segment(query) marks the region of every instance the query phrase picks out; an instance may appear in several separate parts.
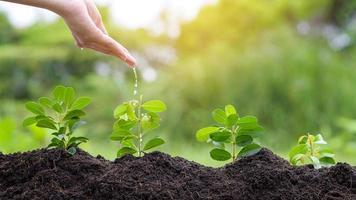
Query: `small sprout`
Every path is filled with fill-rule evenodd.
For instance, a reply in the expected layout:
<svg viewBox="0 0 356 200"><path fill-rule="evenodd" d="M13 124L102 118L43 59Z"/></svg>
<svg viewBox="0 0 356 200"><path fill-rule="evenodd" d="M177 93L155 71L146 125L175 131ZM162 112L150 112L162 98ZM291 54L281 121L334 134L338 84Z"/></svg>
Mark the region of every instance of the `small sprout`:
<svg viewBox="0 0 356 200"><path fill-rule="evenodd" d="M50 133L54 136L51 140L51 142L48 146L48 148L54 147L66 149L68 153L72 154L72 155L76 153L76 148L80 144L88 141L87 137L73 137L73 131L79 127L85 124L85 121L81 120L81 117L85 115L85 112L81 110L90 104L91 99L87 97L80 97L75 100L75 92L72 87L57 86L52 93L52 97L40 97L37 102L26 102L25 107L36 116L26 118L23 122L23 126L29 126L34 124L38 127L49 129L54 132Z"/></svg>
<svg viewBox="0 0 356 200"><path fill-rule="evenodd" d="M206 127L201 129L196 132L196 137L199 142L206 142L211 143L216 147L210 151L210 155L214 160L221 161L225 161L231 159L233 161L240 157L249 156L255 154L260 151L261 147L260 145L254 142L254 139L260 136L264 129L259 125L256 117L252 116L239 117L239 115L236 110L234 106L230 105L226 105L225 110L219 109L215 109L212 113L212 118L219 124L216 126L212 126ZM231 145L231 153L225 149L227 144ZM242 148L237 152L237 147Z"/></svg>
<svg viewBox="0 0 356 200"><path fill-rule="evenodd" d="M113 132L111 136L111 140L118 141L120 142L121 146L117 153L117 157L121 157L127 154L137 154L140 158L144 152L151 149L161 145L165 143L163 139L156 137L147 141L143 145L143 140L147 133L154 129L158 128L160 125L160 116L157 114L166 110L166 105L162 101L158 100L153 100L145 102L142 101L142 94L139 101L135 100L129 101L122 104L116 107L114 111L114 116L116 120L113 127Z"/></svg>
<svg viewBox="0 0 356 200"><path fill-rule="evenodd" d="M334 156L335 156L334 152L330 149L324 147L327 143L323 138L321 134L315 136L309 133L306 135L302 135L298 140L298 145L292 148L289 154L290 163L295 166L296 165L313 164L314 168L318 169L322 167L327 167L331 166L335 164Z"/></svg>

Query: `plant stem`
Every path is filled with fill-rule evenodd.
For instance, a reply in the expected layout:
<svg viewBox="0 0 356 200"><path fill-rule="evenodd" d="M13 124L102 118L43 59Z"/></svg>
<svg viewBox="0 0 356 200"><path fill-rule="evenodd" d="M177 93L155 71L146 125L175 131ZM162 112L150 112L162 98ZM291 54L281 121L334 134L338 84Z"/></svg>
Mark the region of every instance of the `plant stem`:
<svg viewBox="0 0 356 200"><path fill-rule="evenodd" d="M236 134L235 130L236 132L234 125L231 130L232 132L232 161L235 161L236 157Z"/></svg>
<svg viewBox="0 0 356 200"><path fill-rule="evenodd" d="M314 156L314 152L313 141L312 142L311 137L309 133L308 132L307 141L308 142L310 146L311 156Z"/></svg>
<svg viewBox="0 0 356 200"><path fill-rule="evenodd" d="M143 95L140 95L140 97L138 105L138 112L137 110L138 116L137 130L138 134L138 156L141 157L142 149L141 151L142 141L142 132L141 128L142 124L141 125L142 120L141 111L141 107L143 99Z"/></svg>

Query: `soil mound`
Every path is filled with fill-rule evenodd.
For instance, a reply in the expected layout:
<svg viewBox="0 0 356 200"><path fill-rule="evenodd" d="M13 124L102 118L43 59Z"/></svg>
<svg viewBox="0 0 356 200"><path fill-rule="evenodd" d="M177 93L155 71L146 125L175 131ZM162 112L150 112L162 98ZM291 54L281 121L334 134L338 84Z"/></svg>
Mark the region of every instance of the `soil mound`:
<svg viewBox="0 0 356 200"><path fill-rule="evenodd" d="M0 199L91 199L95 200L120 199L208 199L274 200L278 199L285 200L326 199L335 200L356 199L356 169L345 163L339 163L334 167L315 170L312 166L294 167L290 166L288 162L274 154L267 149L263 149L255 155L241 159L224 167L215 169L191 162L179 157L172 157L166 154L158 152L149 153L141 158L136 158L130 155L125 156L112 162L99 157L93 157L80 149L75 155L71 156L63 150L55 149L48 150L41 149L35 151L5 155L0 154Z"/></svg>

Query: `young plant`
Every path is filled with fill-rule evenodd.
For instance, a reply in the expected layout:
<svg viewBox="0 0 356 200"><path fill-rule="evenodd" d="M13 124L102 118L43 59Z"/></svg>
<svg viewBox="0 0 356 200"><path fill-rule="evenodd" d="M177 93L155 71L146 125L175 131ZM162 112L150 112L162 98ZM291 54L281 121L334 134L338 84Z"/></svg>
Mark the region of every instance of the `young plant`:
<svg viewBox="0 0 356 200"><path fill-rule="evenodd" d="M211 143L216 147L210 151L210 156L215 160L222 161L226 161L232 158L232 162L233 161L241 157L252 155L260 151L261 147L260 145L254 142L254 138L259 137L264 129L259 125L256 117L252 116L239 117L239 115L236 110L234 106L230 105L226 105L224 110L220 109L216 109L212 112L212 116L214 120L218 123L218 125L206 127L201 129L197 131L196 136L197 140L201 142L206 142ZM225 149L227 145L231 146L231 153Z"/></svg>
<svg viewBox="0 0 356 200"><path fill-rule="evenodd" d="M147 133L154 129L158 128L160 124L160 116L157 114L166 110L166 105L162 101L158 100L154 100L143 102L141 94L139 101L133 100L122 104L116 107L114 111L114 117L117 119L113 127L113 132L110 138L115 141L119 141L121 145L121 149L119 149L117 153L117 157L121 157L127 154L138 155L140 158L144 152L148 150L164 144L165 142L164 140L158 137L149 140L144 144L143 140Z"/></svg>
<svg viewBox="0 0 356 200"><path fill-rule="evenodd" d="M327 167L335 164L334 153L331 149L323 147L324 144L324 147L327 143L323 138L321 134L315 135L309 134L301 136L298 140L298 145L292 148L289 154L290 163L295 166L296 165L313 164L314 168L318 169L322 167Z"/></svg>
<svg viewBox="0 0 356 200"><path fill-rule="evenodd" d="M73 137L73 131L84 124L86 123L80 119L86 114L82 109L86 107L91 101L91 99L87 97L80 97L75 100L75 92L72 87L56 86L52 93L52 97L40 97L37 102L30 101L25 104L26 108L36 116L26 118L23 122L23 126L29 126L34 124L38 127L50 129L54 132L50 133L54 136L51 140L51 142L48 146L48 148L54 147L66 149L68 153L74 155L79 144L89 141L86 137Z"/></svg>

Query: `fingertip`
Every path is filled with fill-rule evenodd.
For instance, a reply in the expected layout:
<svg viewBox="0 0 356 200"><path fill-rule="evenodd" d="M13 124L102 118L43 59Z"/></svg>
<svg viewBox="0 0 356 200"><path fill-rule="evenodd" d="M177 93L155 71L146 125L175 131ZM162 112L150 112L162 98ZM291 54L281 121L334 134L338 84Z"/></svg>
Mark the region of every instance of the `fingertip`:
<svg viewBox="0 0 356 200"><path fill-rule="evenodd" d="M126 56L126 63L130 66L128 67L132 67L132 68L136 66L137 65L137 61L136 60L132 55L128 54Z"/></svg>

